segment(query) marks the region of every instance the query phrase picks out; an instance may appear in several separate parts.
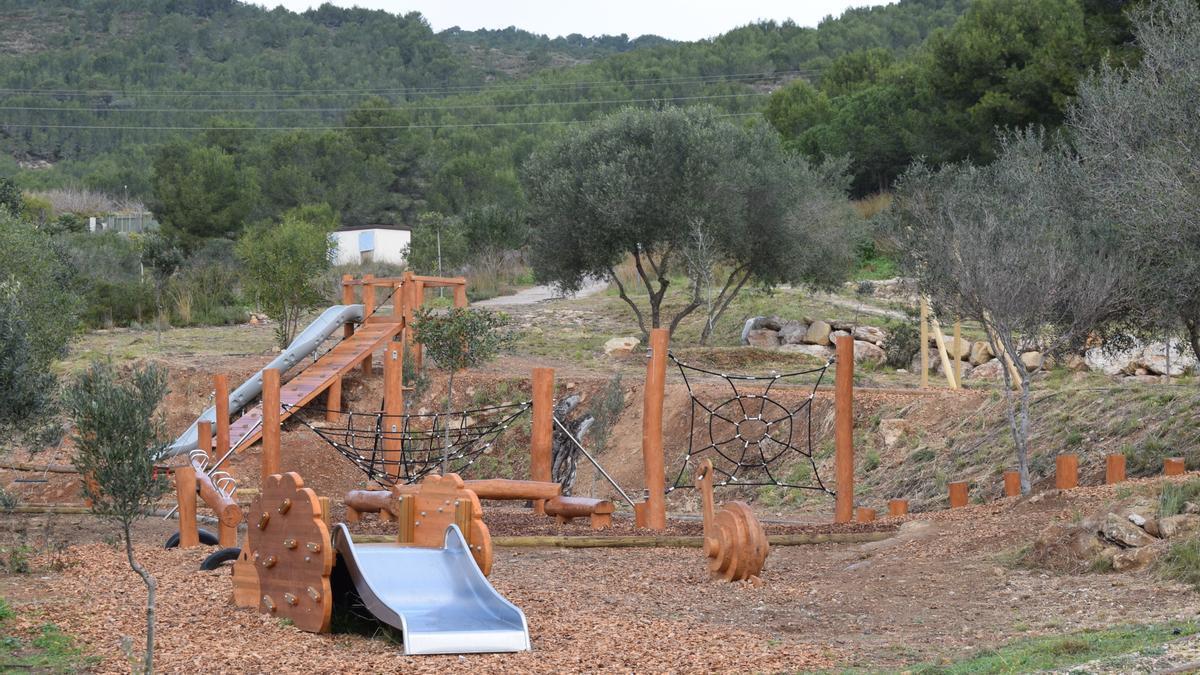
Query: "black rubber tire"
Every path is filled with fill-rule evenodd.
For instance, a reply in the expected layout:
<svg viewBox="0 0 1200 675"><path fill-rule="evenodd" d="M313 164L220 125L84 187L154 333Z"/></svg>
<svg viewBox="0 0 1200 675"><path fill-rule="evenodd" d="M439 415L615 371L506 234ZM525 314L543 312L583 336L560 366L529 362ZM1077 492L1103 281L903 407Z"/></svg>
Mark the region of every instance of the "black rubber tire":
<svg viewBox="0 0 1200 675"><path fill-rule="evenodd" d="M217 550L205 558L200 565L200 569L204 571L218 570L225 563L236 561L240 555L241 551L240 547L230 547Z"/></svg>
<svg viewBox="0 0 1200 675"><path fill-rule="evenodd" d="M214 546L219 544L219 538L213 533L204 529L198 529L200 543L204 545ZM175 548L179 546L180 534L178 531L167 539L164 548L169 549Z"/></svg>

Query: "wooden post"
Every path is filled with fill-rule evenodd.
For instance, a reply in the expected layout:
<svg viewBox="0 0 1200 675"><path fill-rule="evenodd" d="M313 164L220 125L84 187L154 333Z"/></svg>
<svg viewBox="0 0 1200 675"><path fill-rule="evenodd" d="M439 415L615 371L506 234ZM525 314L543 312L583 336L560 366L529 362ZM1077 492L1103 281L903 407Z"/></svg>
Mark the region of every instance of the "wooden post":
<svg viewBox="0 0 1200 675"><path fill-rule="evenodd" d="M1020 476L1019 471L1011 470L1004 472L1003 476L1004 486L1004 493L1006 497L1013 497L1021 495Z"/></svg>
<svg viewBox="0 0 1200 675"><path fill-rule="evenodd" d="M197 484L195 468L190 464L175 469L176 494L177 492L180 537L179 544L180 548L192 548L199 545L199 536L197 522Z"/></svg>
<svg viewBox="0 0 1200 675"><path fill-rule="evenodd" d="M1184 457L1173 457L1164 459L1164 475L1171 476L1184 474L1186 470Z"/></svg>
<svg viewBox="0 0 1200 675"><path fill-rule="evenodd" d="M949 503L951 508L965 507L968 503L969 491L967 482L962 482L953 482L948 484L949 492Z"/></svg>
<svg viewBox="0 0 1200 675"><path fill-rule="evenodd" d="M908 499L893 499L888 502L889 516L896 517L908 515Z"/></svg>
<svg viewBox="0 0 1200 675"><path fill-rule="evenodd" d="M643 512L645 527L654 530L664 530L666 526L664 451L663 444L663 411L665 395L665 382L670 333L666 328L651 329L649 343L651 353L648 361L644 395L642 442L645 487L647 496Z"/></svg>
<svg viewBox="0 0 1200 675"><path fill-rule="evenodd" d="M1056 457L1056 464L1055 485L1057 489L1071 489L1078 486L1078 455L1074 454L1061 454Z"/></svg>
<svg viewBox="0 0 1200 675"><path fill-rule="evenodd" d="M1123 482L1126 478L1126 458L1124 454L1117 453L1115 454L1110 454L1106 456L1106 484L1113 484Z"/></svg>
<svg viewBox="0 0 1200 675"><path fill-rule="evenodd" d="M871 508L863 507L858 507L856 511L856 518L857 522L866 523L875 521L876 517L876 510Z"/></svg>
<svg viewBox="0 0 1200 675"><path fill-rule="evenodd" d="M218 543L221 548L231 548L237 546L237 525L228 525L224 523L218 523Z"/></svg>
<svg viewBox="0 0 1200 675"><path fill-rule="evenodd" d="M364 321L370 316L375 309L375 288L373 284L374 279L374 275L370 274L364 274L363 277L362 295L364 312ZM373 355L369 352L362 361L362 370L363 374L368 376L372 374L373 364Z"/></svg>
<svg viewBox="0 0 1200 675"><path fill-rule="evenodd" d="M468 306L468 302L466 282L465 279L462 283L458 284L454 287L454 306L464 308Z"/></svg>
<svg viewBox="0 0 1200 675"><path fill-rule="evenodd" d="M329 497L325 496L318 497L321 510L321 518L327 528L331 526L331 501Z"/></svg>
<svg viewBox="0 0 1200 675"><path fill-rule="evenodd" d="M326 422L331 423L337 422L340 415L342 403L342 387L343 379L341 375L337 375L332 381L327 389L326 404Z"/></svg>
<svg viewBox="0 0 1200 675"><path fill-rule="evenodd" d="M926 301L923 296L920 300L920 370L920 388L928 388L929 358L928 350L929 344L928 322L929 309Z"/></svg>
<svg viewBox="0 0 1200 675"><path fill-rule="evenodd" d="M271 475L281 473L280 463L281 423L280 374L277 369L264 369L263 374L263 383L262 402L263 406L261 444L261 470L262 484L266 485L266 479Z"/></svg>
<svg viewBox="0 0 1200 675"><path fill-rule="evenodd" d="M420 309L424 302L424 286L421 281L414 279L411 298L414 311ZM414 341L413 355L415 367L419 370L423 368L423 350L422 346Z"/></svg>
<svg viewBox="0 0 1200 675"><path fill-rule="evenodd" d="M837 343L835 382L835 448L836 500L834 521L838 523L850 522L853 517L854 503L853 401L854 353L852 337L843 335L838 338Z"/></svg>
<svg viewBox="0 0 1200 675"><path fill-rule="evenodd" d="M401 465L403 446L402 434L404 430L402 417L405 411L402 387L403 363L402 342L390 340L384 352L384 408L382 448L384 452L385 471L395 477L401 476Z"/></svg>
<svg viewBox="0 0 1200 675"><path fill-rule="evenodd" d="M951 389L958 389L960 384L956 381L954 368L951 362L948 349L945 342L945 337L939 323L936 318L931 318L930 322L938 352L941 365L946 378Z"/></svg>
<svg viewBox="0 0 1200 675"><path fill-rule="evenodd" d="M962 386L962 354L958 353L961 346L961 320L956 320L954 326L954 343L955 347L954 370L954 376L959 388Z"/></svg>
<svg viewBox="0 0 1200 675"><path fill-rule="evenodd" d="M212 423L207 420L202 420L197 422L197 447L205 452L211 458L213 454L212 450L213 446L213 440Z"/></svg>
<svg viewBox="0 0 1200 675"><path fill-rule="evenodd" d="M230 432L229 384L227 375L223 373L214 375L215 405L216 442L215 451L217 458L223 457L230 449L231 440Z"/></svg>
<svg viewBox="0 0 1200 675"><path fill-rule="evenodd" d="M554 372L553 368L534 368L532 388L533 393L532 406L531 457L530 474L531 480L547 482L551 481L552 446L553 442ZM535 513L545 514L545 500L540 499L532 501Z"/></svg>
<svg viewBox="0 0 1200 675"><path fill-rule="evenodd" d="M345 273L342 277L342 290L341 301L343 305L349 305L354 304L354 287L349 283L353 281L353 276ZM354 332L354 324L349 322L344 324L343 337L348 338L352 336Z"/></svg>

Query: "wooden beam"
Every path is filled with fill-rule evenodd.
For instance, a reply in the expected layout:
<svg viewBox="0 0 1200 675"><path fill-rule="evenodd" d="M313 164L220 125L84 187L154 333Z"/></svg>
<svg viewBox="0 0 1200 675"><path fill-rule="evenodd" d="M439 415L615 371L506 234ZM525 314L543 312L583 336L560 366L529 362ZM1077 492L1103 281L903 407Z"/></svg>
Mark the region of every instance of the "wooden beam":
<svg viewBox="0 0 1200 675"><path fill-rule="evenodd" d="M544 536L492 536L493 547L516 548L671 548L703 548L703 536L577 536L548 535ZM846 533L776 535L768 535L767 539L772 546L792 546L831 543L864 543L884 540L895 536L897 530L882 530L877 531ZM354 535L354 543L393 543L397 538L387 535Z"/></svg>
<svg viewBox="0 0 1200 675"><path fill-rule="evenodd" d="M178 468L174 471L178 504L179 524L179 548L193 548L198 546L200 542L197 521L197 484L195 468L190 464Z"/></svg>
<svg viewBox="0 0 1200 675"><path fill-rule="evenodd" d="M353 276L345 273L342 277L341 301L343 305L350 305L354 304L355 297L353 282ZM354 332L354 324L350 322L344 323L343 338L348 338L352 336Z"/></svg>
<svg viewBox="0 0 1200 675"><path fill-rule="evenodd" d="M211 459L213 455L213 427L212 422L205 420L201 420L196 423L197 431L197 448L203 450L207 456Z"/></svg>
<svg viewBox="0 0 1200 675"><path fill-rule="evenodd" d="M663 531L666 527L664 450L663 445L663 412L665 396L665 381L670 334L667 329L658 328L650 330L650 357L648 361L644 392L642 453L643 457L645 488L648 494L643 513L646 528Z"/></svg>
<svg viewBox="0 0 1200 675"><path fill-rule="evenodd" d="M264 369L263 374L263 387L262 398L263 410L262 421L261 476L263 485L269 476L280 473L281 415L280 390L280 374L278 369Z"/></svg>
<svg viewBox="0 0 1200 675"><path fill-rule="evenodd" d="M402 418L405 411L402 387L403 361L402 343L394 340L387 342L384 352L384 415L382 422L383 437L381 442L385 464L385 471L394 477L400 477L403 442L401 435L404 431Z"/></svg>
<svg viewBox="0 0 1200 675"><path fill-rule="evenodd" d="M221 373L213 376L215 395L215 424L216 438L215 453L218 458L224 456L230 448L230 432L229 383L227 374Z"/></svg>
<svg viewBox="0 0 1200 675"><path fill-rule="evenodd" d="M854 462L853 439L853 395L854 355L853 340L851 336L844 335L838 337L835 376L835 462L836 496L834 522L845 523L852 521L854 514Z"/></svg>
<svg viewBox="0 0 1200 675"><path fill-rule="evenodd" d="M338 421L342 407L342 391L343 375L338 375L331 381L327 390L326 407L326 413L325 418L327 423L334 423Z"/></svg>
<svg viewBox="0 0 1200 675"><path fill-rule="evenodd" d="M944 335L939 323L935 317L930 317L930 323L933 331L934 337L943 371L951 389L958 389L960 384L956 381L954 369L950 361L948 350L946 346Z"/></svg>
<svg viewBox="0 0 1200 675"><path fill-rule="evenodd" d="M374 275L370 274L364 274L362 293L364 312L364 320L368 320L375 309L375 288L372 283L374 280ZM368 376L372 374L373 366L373 356L369 351L362 362L362 370L363 374Z"/></svg>
<svg viewBox="0 0 1200 675"><path fill-rule="evenodd" d="M550 482L552 477L551 471L553 438L554 369L541 367L533 369L532 382L532 425L530 450L531 454L530 477L533 481ZM543 499L534 500L533 506L535 513L545 514L545 504Z"/></svg>

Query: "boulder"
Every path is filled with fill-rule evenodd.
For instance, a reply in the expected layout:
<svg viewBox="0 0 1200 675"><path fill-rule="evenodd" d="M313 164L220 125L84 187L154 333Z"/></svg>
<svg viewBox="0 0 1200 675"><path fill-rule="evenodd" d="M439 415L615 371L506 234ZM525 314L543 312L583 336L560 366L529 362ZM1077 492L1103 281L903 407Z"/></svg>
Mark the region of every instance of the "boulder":
<svg viewBox="0 0 1200 675"><path fill-rule="evenodd" d="M1104 551L1104 544L1096 535L1096 527L1094 522L1075 523L1060 523L1051 523L1039 533L1027 555L1027 560L1041 567L1059 571L1070 572L1086 569L1093 559Z"/></svg>
<svg viewBox="0 0 1200 675"><path fill-rule="evenodd" d="M1077 372L1085 372L1090 370L1086 360L1082 355L1076 354L1071 354L1066 357L1064 364L1069 370Z"/></svg>
<svg viewBox="0 0 1200 675"><path fill-rule="evenodd" d="M781 341L785 344L799 344L803 342L807 329L807 325L799 321L787 321L780 330L780 334Z"/></svg>
<svg viewBox="0 0 1200 675"><path fill-rule="evenodd" d="M969 356L969 362L973 365L977 366L992 360L995 356L989 343L985 341L977 341L972 344Z"/></svg>
<svg viewBox="0 0 1200 675"><path fill-rule="evenodd" d="M604 347L604 351L606 355L627 356L640 344L640 339L635 337L614 337L605 342Z"/></svg>
<svg viewBox="0 0 1200 675"><path fill-rule="evenodd" d="M1194 502L1188 501L1184 503L1183 512L1189 514L1200 514L1200 505Z"/></svg>
<svg viewBox="0 0 1200 675"><path fill-rule="evenodd" d="M891 448L903 437L911 432L912 426L909 421L901 418L886 418L879 421L879 431L881 435L883 443L886 448Z"/></svg>
<svg viewBox="0 0 1200 675"><path fill-rule="evenodd" d="M805 354L825 360L832 358L835 352L833 348L826 346L806 344L785 344L778 348L780 352Z"/></svg>
<svg viewBox="0 0 1200 675"><path fill-rule="evenodd" d="M1143 353L1139 361L1142 367L1150 373L1158 375L1169 375L1173 377L1181 376L1187 372L1186 363L1175 354L1172 354L1170 359L1164 354Z"/></svg>
<svg viewBox="0 0 1200 675"><path fill-rule="evenodd" d="M855 327L855 322L850 321L833 320L829 322L833 330L838 331L844 331L848 333L852 331Z"/></svg>
<svg viewBox="0 0 1200 675"><path fill-rule="evenodd" d="M953 360L968 360L973 346L970 341L960 338L956 340L953 336L946 336L944 341L948 355Z"/></svg>
<svg viewBox="0 0 1200 675"><path fill-rule="evenodd" d="M751 330L747 336L747 344L750 346L765 349L774 349L780 346L780 339L778 331L763 328Z"/></svg>
<svg viewBox="0 0 1200 675"><path fill-rule="evenodd" d="M850 332L855 340L868 342L876 345L880 345L887 339L887 333L883 330L879 328L871 326L857 326Z"/></svg>
<svg viewBox="0 0 1200 675"><path fill-rule="evenodd" d="M1160 538L1167 539L1188 535L1200 531L1200 515L1190 514L1180 514L1158 519L1157 524Z"/></svg>
<svg viewBox="0 0 1200 675"><path fill-rule="evenodd" d="M993 359L980 365L973 367L969 375L969 379L982 379L995 380L1002 379L1004 375L1003 370L1003 366L998 359ZM968 375L964 375L964 379L968 379Z"/></svg>
<svg viewBox="0 0 1200 675"><path fill-rule="evenodd" d="M777 315L772 315L763 319L759 327L765 329L779 331L787 321Z"/></svg>
<svg viewBox="0 0 1200 675"><path fill-rule="evenodd" d="M838 339L842 337L848 337L851 335L849 331L841 330L834 330L830 333L829 338L830 342L836 346Z"/></svg>
<svg viewBox="0 0 1200 675"><path fill-rule="evenodd" d="M1153 544L1157 539L1129 521L1116 513L1108 513L1100 527L1100 534L1106 540L1112 543L1125 548L1135 548Z"/></svg>
<svg viewBox="0 0 1200 675"><path fill-rule="evenodd" d="M1134 375L1123 378L1119 378L1123 383L1136 384L1160 384L1162 381L1160 376L1154 375Z"/></svg>
<svg viewBox="0 0 1200 675"><path fill-rule="evenodd" d="M870 342L855 340L853 344L854 352L854 363L860 363L869 362L873 363L877 366L882 365L886 360L886 354L882 348Z"/></svg>
<svg viewBox="0 0 1200 675"><path fill-rule="evenodd" d="M1120 572L1139 570L1149 566L1160 558L1165 551L1165 545L1147 545L1141 547L1123 550L1116 553L1112 558L1113 570Z"/></svg>
<svg viewBox="0 0 1200 675"><path fill-rule="evenodd" d="M803 339L804 343L818 345L827 345L831 344L830 335L832 328L828 323L820 320L814 320L808 327L805 335Z"/></svg>
<svg viewBox="0 0 1200 675"><path fill-rule="evenodd" d="M1020 359L1028 372L1033 372L1042 368L1044 364L1044 358L1041 352L1035 351L1021 353Z"/></svg>

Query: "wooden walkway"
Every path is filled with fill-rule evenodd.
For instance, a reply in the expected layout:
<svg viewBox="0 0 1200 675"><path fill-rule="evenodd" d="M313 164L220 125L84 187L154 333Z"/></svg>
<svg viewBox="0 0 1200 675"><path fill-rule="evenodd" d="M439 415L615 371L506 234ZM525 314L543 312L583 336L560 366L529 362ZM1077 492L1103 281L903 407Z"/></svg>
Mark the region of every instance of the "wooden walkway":
<svg viewBox="0 0 1200 675"><path fill-rule="evenodd" d="M382 347L403 329L403 321L391 322L369 322L360 326L352 336L344 339L304 370L281 386L280 391L281 410L280 421L286 420L291 414L323 392L335 381L349 371L363 362L366 357ZM263 412L261 401L230 425L230 436L237 452L241 452L250 447L261 438Z"/></svg>

